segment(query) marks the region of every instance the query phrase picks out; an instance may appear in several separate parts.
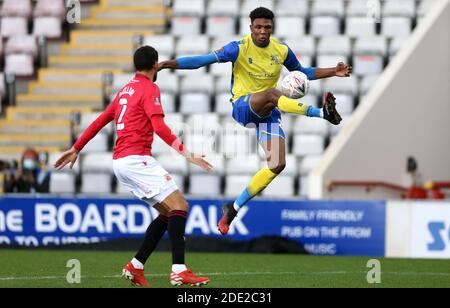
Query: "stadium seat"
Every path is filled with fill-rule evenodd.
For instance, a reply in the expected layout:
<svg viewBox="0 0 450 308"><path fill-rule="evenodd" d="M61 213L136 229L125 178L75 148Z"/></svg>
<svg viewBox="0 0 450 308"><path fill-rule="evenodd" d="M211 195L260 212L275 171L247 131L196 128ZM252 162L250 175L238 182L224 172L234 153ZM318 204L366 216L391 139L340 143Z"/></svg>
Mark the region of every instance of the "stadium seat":
<svg viewBox="0 0 450 308"><path fill-rule="evenodd" d="M250 30L249 26L251 25L251 21L249 17L247 16L241 16L239 20L239 29L238 34L241 36L245 36L249 34L250 34Z"/></svg>
<svg viewBox="0 0 450 308"><path fill-rule="evenodd" d="M310 31L310 35L322 37L320 36L334 36L340 34L340 21L339 17L331 16L314 16L310 18L310 24L311 26Z"/></svg>
<svg viewBox="0 0 450 308"><path fill-rule="evenodd" d="M241 16L245 16L248 17L252 10L253 11L255 8L260 7L264 7L269 9L273 11L274 9L274 1L272 0L243 0L242 5L240 12Z"/></svg>
<svg viewBox="0 0 450 308"><path fill-rule="evenodd" d="M186 35L179 38L176 44L175 50L177 55L190 54L197 55L201 55L206 54L210 52L209 41L209 37L204 35L196 35L190 36Z"/></svg>
<svg viewBox="0 0 450 308"><path fill-rule="evenodd" d="M217 140L218 138L217 134L211 134L207 135L205 134L191 133L186 135L184 139L184 143L190 151L196 154L201 155L210 155L218 153L219 148Z"/></svg>
<svg viewBox="0 0 450 308"><path fill-rule="evenodd" d="M169 70L163 70L158 73L158 78L156 82L156 84L160 87L160 91L174 94L178 94L179 92L179 76L170 72Z"/></svg>
<svg viewBox="0 0 450 308"><path fill-rule="evenodd" d="M344 17L344 1L342 0L317 0L312 2L311 11L311 16L315 17L316 16L334 16L340 18Z"/></svg>
<svg viewBox="0 0 450 308"><path fill-rule="evenodd" d="M292 50L294 53L299 54L303 56L314 56L316 51L316 49L315 38L311 36L304 36L297 38L287 37L284 41Z"/></svg>
<svg viewBox="0 0 450 308"><path fill-rule="evenodd" d="M14 36L24 36L28 34L27 23L27 19L22 17L3 17L1 20L0 28L2 38L8 38Z"/></svg>
<svg viewBox="0 0 450 308"><path fill-rule="evenodd" d="M353 51L356 54L363 55L368 54L385 56L387 52L387 42L385 37L381 36L375 36L373 37L368 37L358 38L355 43Z"/></svg>
<svg viewBox="0 0 450 308"><path fill-rule="evenodd" d="M317 118L313 118L302 116L297 116L293 126L293 131L295 136L302 135L307 135L312 134L321 136L325 137L328 133L328 127L327 122L322 119Z"/></svg>
<svg viewBox="0 0 450 308"><path fill-rule="evenodd" d="M32 7L31 0L3 0L3 3L1 9L1 16L4 17L20 17L29 18L31 15Z"/></svg>
<svg viewBox="0 0 450 308"><path fill-rule="evenodd" d="M309 11L308 2L307 0L278 0L275 9L275 16L293 16L306 17L309 15Z"/></svg>
<svg viewBox="0 0 450 308"><path fill-rule="evenodd" d="M297 17L279 17L274 21L275 27L274 35L278 37L299 37L305 35L305 19Z"/></svg>
<svg viewBox="0 0 450 308"><path fill-rule="evenodd" d="M326 79L323 81L323 85L324 91L330 91L337 94L347 94L353 96L357 96L358 92L358 81L356 77L352 76L348 78L330 78ZM338 105L339 107L339 103L338 101Z"/></svg>
<svg viewBox="0 0 450 308"><path fill-rule="evenodd" d="M98 172L111 173L114 171L112 170L113 162L112 153L108 152L101 152L97 153L85 153L81 159L81 172Z"/></svg>
<svg viewBox="0 0 450 308"><path fill-rule="evenodd" d="M146 36L144 40L144 45L155 46L160 54L161 53L167 54L171 57L174 53L175 47L175 38L171 35L153 35L149 36Z"/></svg>
<svg viewBox="0 0 450 308"><path fill-rule="evenodd" d="M177 17L173 17L171 21L172 25L172 29L171 31L172 35L178 36L191 35L198 35L200 34L201 20L199 17L185 16L181 16Z"/></svg>
<svg viewBox="0 0 450 308"><path fill-rule="evenodd" d="M376 23L367 19L367 17L356 17L350 16L352 17L347 17L346 20L345 35L346 35L353 38L357 37L361 37L374 36L376 33Z"/></svg>
<svg viewBox="0 0 450 308"><path fill-rule="evenodd" d="M34 12L34 17L48 16L57 17L62 21L64 17L66 10L63 0L38 0L35 7Z"/></svg>
<svg viewBox="0 0 450 308"><path fill-rule="evenodd" d="M112 193L112 189L111 185L112 181L112 174L106 173L99 173L83 172L81 178L82 183L80 192L83 194L108 194Z"/></svg>
<svg viewBox="0 0 450 308"><path fill-rule="evenodd" d="M211 111L210 100L210 96L206 93L185 93L180 95L180 112L185 114L207 113Z"/></svg>
<svg viewBox="0 0 450 308"><path fill-rule="evenodd" d="M200 196L211 196L216 197L221 195L221 176L214 174L192 174L189 178L190 186L189 193L193 195Z"/></svg>
<svg viewBox="0 0 450 308"><path fill-rule="evenodd" d="M383 4L382 11L382 15L383 17L392 16L401 16L411 18L415 17L416 13L415 0L386 0Z"/></svg>
<svg viewBox="0 0 450 308"><path fill-rule="evenodd" d="M207 113L203 114L196 114L188 116L186 123L189 129L190 133L201 134L206 134L210 135L212 133L216 133L216 134L220 132L220 128L219 115L214 113Z"/></svg>
<svg viewBox="0 0 450 308"><path fill-rule="evenodd" d="M31 77L34 73L34 63L32 55L22 54L13 54L5 56L5 74L13 74L17 76L26 77Z"/></svg>
<svg viewBox="0 0 450 308"><path fill-rule="evenodd" d="M66 172L52 172L51 176L50 177L50 185L49 189L50 193L55 194L73 194L77 191L75 191L76 185L75 186L76 181L76 177L74 173Z"/></svg>
<svg viewBox="0 0 450 308"><path fill-rule="evenodd" d="M213 76L207 74L204 75L193 75L188 77L184 77L181 81L180 88L182 95L188 93L197 92L211 94L214 90L214 81Z"/></svg>
<svg viewBox="0 0 450 308"><path fill-rule="evenodd" d="M225 179L225 195L230 197L234 197L239 196L242 192L249 184L253 176L249 175L227 175Z"/></svg>
<svg viewBox="0 0 450 308"><path fill-rule="evenodd" d="M229 0L225 1L221 0L210 0L209 2L208 0L207 12L207 16L225 16L236 17L239 15L240 7L240 0Z"/></svg>
<svg viewBox="0 0 450 308"><path fill-rule="evenodd" d="M229 78L232 72L232 63L230 62L226 62L228 63L217 63L210 66L210 73L214 76L225 76Z"/></svg>
<svg viewBox="0 0 450 308"><path fill-rule="evenodd" d="M305 198L308 197L309 185L309 176L301 176L299 179L299 194L300 196Z"/></svg>
<svg viewBox="0 0 450 308"><path fill-rule="evenodd" d="M321 155L324 150L324 137L319 135L306 135L303 134L299 135L295 135L294 138L293 153L297 156L301 157L307 155Z"/></svg>
<svg viewBox="0 0 450 308"><path fill-rule="evenodd" d="M160 157L158 156L162 155L170 155L176 153L174 149L173 149L162 140L159 136L155 135L154 138L152 145L151 151L152 155Z"/></svg>
<svg viewBox="0 0 450 308"><path fill-rule="evenodd" d="M227 116L231 116L232 112L232 103L230 102L231 94L227 92L228 93L222 93L216 94L215 99L215 111L217 114Z"/></svg>
<svg viewBox="0 0 450 308"><path fill-rule="evenodd" d="M261 168L260 166L261 162L261 158L256 154L250 154L252 155L239 156L231 158L227 160L225 169L227 174L232 175L230 174L237 175L235 174L246 175L252 175L258 172Z"/></svg>
<svg viewBox="0 0 450 308"><path fill-rule="evenodd" d="M227 157L231 158L236 157L240 157L243 155L247 155L251 154L255 152L255 147L254 140L256 139L252 133L254 133L254 130L242 131L244 130L237 130L236 132L232 133L225 131L223 135L220 139L220 152Z"/></svg>
<svg viewBox="0 0 450 308"><path fill-rule="evenodd" d="M206 34L210 36L230 35L234 35L236 32L236 22L235 18L228 16L211 16L206 19Z"/></svg>
<svg viewBox="0 0 450 308"><path fill-rule="evenodd" d="M161 100L164 112L168 113L172 113L176 112L176 106L175 99L176 101L175 95L171 93L161 92Z"/></svg>
<svg viewBox="0 0 450 308"><path fill-rule="evenodd" d="M282 127L284 131L287 135L290 135L293 130L294 122L297 116L298 115L287 114L289 113L283 113L281 118L282 122L281 120Z"/></svg>
<svg viewBox="0 0 450 308"><path fill-rule="evenodd" d="M99 133L87 144L83 150L84 153L90 153L103 152L108 151L110 147L108 141L109 143L109 137L107 134L103 133Z"/></svg>
<svg viewBox="0 0 450 308"><path fill-rule="evenodd" d="M432 6L434 3L434 1L432 0L424 0L420 2L417 8L416 14L418 19L423 18Z"/></svg>
<svg viewBox="0 0 450 308"><path fill-rule="evenodd" d="M410 35L412 27L412 22L410 18L406 17L384 17L381 27L381 35L391 38L396 37L406 37Z"/></svg>
<svg viewBox="0 0 450 308"><path fill-rule="evenodd" d="M36 37L29 35L24 36L13 36L9 38L5 46L5 50L4 51L5 55L16 54L25 54L32 55L35 59L38 53L37 46Z"/></svg>
<svg viewBox="0 0 450 308"><path fill-rule="evenodd" d="M365 0L350 0L348 3L346 10L346 15L348 16L355 17L355 16L367 18L368 12L368 2ZM375 1L373 5L376 5ZM381 6L380 8L380 14L381 12Z"/></svg>
<svg viewBox="0 0 450 308"><path fill-rule="evenodd" d="M301 160L300 158L298 168L300 175L305 176L307 176L319 163L321 159L321 155L310 155L308 156L304 156Z"/></svg>
<svg viewBox="0 0 450 308"><path fill-rule="evenodd" d="M354 68L353 73L357 76L362 76L379 74L382 72L384 64L383 65L384 60L382 56L377 55L373 55L367 54L369 55L355 55L353 58L353 64Z"/></svg>
<svg viewBox="0 0 450 308"><path fill-rule="evenodd" d="M317 53L321 55L343 55L347 57L351 54L352 49L351 46L350 38L345 36L330 36L321 38L318 44L317 49Z"/></svg>
<svg viewBox="0 0 450 308"><path fill-rule="evenodd" d="M172 174L173 173L174 174L183 175L183 176L188 174L188 162L185 157L184 157L173 151L171 154L161 155L157 158L158 162L163 166L165 170Z"/></svg>
<svg viewBox="0 0 450 308"><path fill-rule="evenodd" d="M196 16L200 17L204 15L205 13L205 1L203 0L176 0L178 1L174 1L173 10L173 15L176 16Z"/></svg>
<svg viewBox="0 0 450 308"><path fill-rule="evenodd" d="M56 17L46 16L44 17L37 17L34 19L33 34L36 36L45 36L45 37L53 39L60 38L62 34L62 24L60 18Z"/></svg>

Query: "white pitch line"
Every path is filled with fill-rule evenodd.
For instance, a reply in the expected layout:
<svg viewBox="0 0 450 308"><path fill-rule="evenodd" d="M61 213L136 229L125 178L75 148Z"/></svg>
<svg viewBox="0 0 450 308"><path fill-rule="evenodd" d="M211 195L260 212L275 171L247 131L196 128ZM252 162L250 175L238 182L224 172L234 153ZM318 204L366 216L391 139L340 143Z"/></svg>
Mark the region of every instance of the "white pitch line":
<svg viewBox="0 0 450 308"><path fill-rule="evenodd" d="M239 272L221 273L217 272L205 273L198 273L199 275L212 276L244 276L267 275L336 275L341 275L358 274L365 275L367 272L357 272L335 271L329 271L327 272ZM0 281L36 280L63 280L67 278L64 276L25 276L23 277L0 277ZM401 272L381 272L382 275L416 276L450 276L450 273L435 273ZM116 278L120 278L122 275L111 275L109 276L81 276L81 279L97 279ZM168 274L147 274L146 277L164 277L169 276Z"/></svg>

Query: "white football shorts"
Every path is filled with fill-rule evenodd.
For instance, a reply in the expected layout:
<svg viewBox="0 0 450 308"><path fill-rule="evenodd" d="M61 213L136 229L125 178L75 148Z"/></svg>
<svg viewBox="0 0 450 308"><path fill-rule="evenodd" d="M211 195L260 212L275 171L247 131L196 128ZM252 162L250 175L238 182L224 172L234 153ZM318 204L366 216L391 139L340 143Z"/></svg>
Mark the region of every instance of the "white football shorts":
<svg viewBox="0 0 450 308"><path fill-rule="evenodd" d="M169 195L178 190L178 188L171 175L151 156L145 156L133 155L118 159L113 161L113 169L116 176L122 185L130 190L137 198L142 199L152 206L165 200Z"/></svg>

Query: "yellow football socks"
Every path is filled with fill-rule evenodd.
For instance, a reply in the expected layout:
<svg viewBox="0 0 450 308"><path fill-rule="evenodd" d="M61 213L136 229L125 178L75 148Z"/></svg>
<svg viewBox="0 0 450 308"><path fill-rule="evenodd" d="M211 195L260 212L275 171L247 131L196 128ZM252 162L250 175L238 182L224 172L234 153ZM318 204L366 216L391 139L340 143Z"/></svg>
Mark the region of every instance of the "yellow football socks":
<svg viewBox="0 0 450 308"><path fill-rule="evenodd" d="M281 96L278 101L278 109L284 112L289 113L304 115L308 115L308 111L309 105L305 104L289 98L285 96Z"/></svg>

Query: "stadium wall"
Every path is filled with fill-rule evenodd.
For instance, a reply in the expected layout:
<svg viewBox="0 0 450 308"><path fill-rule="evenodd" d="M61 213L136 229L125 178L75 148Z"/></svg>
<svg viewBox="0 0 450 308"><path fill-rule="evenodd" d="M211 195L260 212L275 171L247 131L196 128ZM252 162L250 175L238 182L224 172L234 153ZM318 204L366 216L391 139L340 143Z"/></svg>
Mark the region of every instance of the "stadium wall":
<svg viewBox="0 0 450 308"><path fill-rule="evenodd" d="M403 48L384 71L371 91L361 103L339 135L328 148L317 168L311 172L309 187L309 198L314 199L331 197L336 198L367 198L367 194L359 188L350 190L338 189L328 192L326 186L329 181L382 181L404 186L407 156L414 156L418 163L418 170L424 180L433 180L450 181L450 139L447 135L450 131L450 33L450 0L439 0L433 7L425 19L420 23ZM386 191L380 191L370 194L371 198L398 198L398 194L388 195Z"/></svg>

